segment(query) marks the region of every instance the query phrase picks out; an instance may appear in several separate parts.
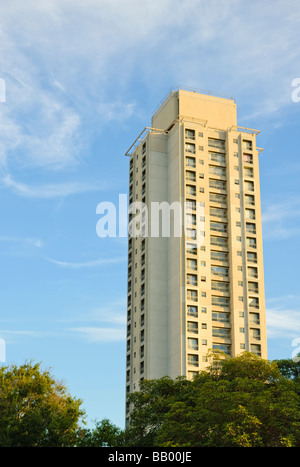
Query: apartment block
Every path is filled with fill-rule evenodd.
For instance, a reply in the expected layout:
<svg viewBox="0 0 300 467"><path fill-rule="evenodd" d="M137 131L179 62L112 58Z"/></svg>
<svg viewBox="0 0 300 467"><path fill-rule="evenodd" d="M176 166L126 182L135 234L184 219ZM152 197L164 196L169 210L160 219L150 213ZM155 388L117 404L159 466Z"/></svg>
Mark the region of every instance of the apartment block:
<svg viewBox="0 0 300 467"><path fill-rule="evenodd" d="M128 238L128 291L127 316L126 394L138 390L140 380L159 378L167 375L173 378L183 374L189 379L209 365L207 355L210 349L218 349L233 357L247 350L267 359L262 235L260 199L259 156L262 150L256 146L256 138L259 131L238 126L235 100L189 91L179 90L171 92L152 117L151 126L144 129L126 153L129 158L129 217L132 233ZM130 408L127 403L126 412L128 416Z"/></svg>

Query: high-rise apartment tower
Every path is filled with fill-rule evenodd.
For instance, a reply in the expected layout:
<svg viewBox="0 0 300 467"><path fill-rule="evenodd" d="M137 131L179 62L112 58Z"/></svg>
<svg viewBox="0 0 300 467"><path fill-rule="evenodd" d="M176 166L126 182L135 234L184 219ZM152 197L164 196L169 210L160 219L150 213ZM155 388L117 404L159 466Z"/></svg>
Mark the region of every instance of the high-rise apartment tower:
<svg viewBox="0 0 300 467"><path fill-rule="evenodd" d="M180 90L171 92L152 117L151 127L145 129L125 154L130 157L129 191L130 221L135 230L129 238L128 255L127 359L126 364L126 394L138 390L140 380L158 378L168 375L173 378L183 374L190 379L197 371L206 369L208 349L219 349L233 357L247 350L267 359L260 193L258 156L262 150L256 146L256 136L259 131L237 126L236 103L232 100L194 92ZM178 207L181 211L182 229L178 213ZM157 227L158 214L161 223Z"/></svg>

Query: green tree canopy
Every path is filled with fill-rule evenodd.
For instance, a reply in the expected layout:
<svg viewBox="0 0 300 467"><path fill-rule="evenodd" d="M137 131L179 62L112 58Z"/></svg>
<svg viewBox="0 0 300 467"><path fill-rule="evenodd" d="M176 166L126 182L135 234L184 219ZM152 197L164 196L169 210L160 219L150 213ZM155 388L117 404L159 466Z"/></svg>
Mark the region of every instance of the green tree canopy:
<svg viewBox="0 0 300 467"><path fill-rule="evenodd" d="M112 423L111 423L109 419L104 418L100 421L97 421L94 429L82 429L78 434L77 447L121 447L125 445L124 431Z"/></svg>
<svg viewBox="0 0 300 467"><path fill-rule="evenodd" d="M56 381L47 370L42 371L39 364L27 363L19 367L15 365L0 367L0 447L66 447L75 445L79 422L83 420L84 411L80 408L82 401L72 397L66 392L64 385Z"/></svg>
<svg viewBox="0 0 300 467"><path fill-rule="evenodd" d="M131 423L127 433L127 444L135 446L164 446L259 447L300 446L300 402L294 381L286 379L280 372L275 362L268 362L248 352L237 357L214 360L208 372L201 372L191 382L181 378L173 380L169 378L141 382L140 391L129 396L133 409L131 413Z"/></svg>

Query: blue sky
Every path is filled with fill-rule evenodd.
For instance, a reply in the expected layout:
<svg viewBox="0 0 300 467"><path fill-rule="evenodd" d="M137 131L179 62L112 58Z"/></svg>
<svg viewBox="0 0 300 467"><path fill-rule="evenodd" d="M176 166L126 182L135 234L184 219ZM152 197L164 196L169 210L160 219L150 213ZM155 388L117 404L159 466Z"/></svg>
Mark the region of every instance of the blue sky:
<svg viewBox="0 0 300 467"><path fill-rule="evenodd" d="M300 5L298 1L188 0L139 1L135 0L16 0L0 1L0 80L6 85L5 99L0 99L0 337L6 342L6 364L23 362L32 359L51 369L56 378L64 381L71 394L82 399L88 422L106 417L119 426L124 426L126 283L127 238L99 238L96 233L96 206L103 201L118 203L119 193L127 193L128 177L128 160L123 155L143 128L149 126L152 113L170 90L183 86L210 91L216 95L234 96L237 104L239 125L262 130L256 143L264 149L260 157L268 343L269 359L291 358L300 340L299 272L300 196L299 180L300 172L299 152L300 102L292 98L294 80L300 77Z"/></svg>

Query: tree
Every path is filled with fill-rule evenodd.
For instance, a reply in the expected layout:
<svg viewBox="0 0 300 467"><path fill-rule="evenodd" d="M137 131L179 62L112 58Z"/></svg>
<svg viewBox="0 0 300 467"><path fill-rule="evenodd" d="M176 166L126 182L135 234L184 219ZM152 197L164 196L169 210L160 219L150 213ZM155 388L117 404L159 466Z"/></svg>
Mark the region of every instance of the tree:
<svg viewBox="0 0 300 467"><path fill-rule="evenodd" d="M15 365L0 367L0 447L70 447L76 444L79 422L83 421L84 411L80 409L81 400L73 398L66 392L66 388L60 383L55 380L47 370L42 371L39 363L35 364L31 362L19 367Z"/></svg>
<svg viewBox="0 0 300 467"><path fill-rule="evenodd" d="M89 429L85 429L81 430L78 435L77 447L121 447L125 445L124 432L120 428L113 424L107 418L95 423L95 428L91 430Z"/></svg>
<svg viewBox="0 0 300 467"><path fill-rule="evenodd" d="M300 354L298 354L297 358L293 359L286 359L276 360L274 361L277 365L282 375L290 379L298 380L299 383L300 381Z"/></svg>
<svg viewBox="0 0 300 467"><path fill-rule="evenodd" d="M245 447L300 446L300 401L294 382L282 376L275 362L268 362L253 354L245 353L238 357L214 360L208 372L200 372L192 382L179 378L174 381L168 378L142 382L140 391L131 395L130 400L133 405L130 428L127 433L128 444L143 446L178 446Z"/></svg>

